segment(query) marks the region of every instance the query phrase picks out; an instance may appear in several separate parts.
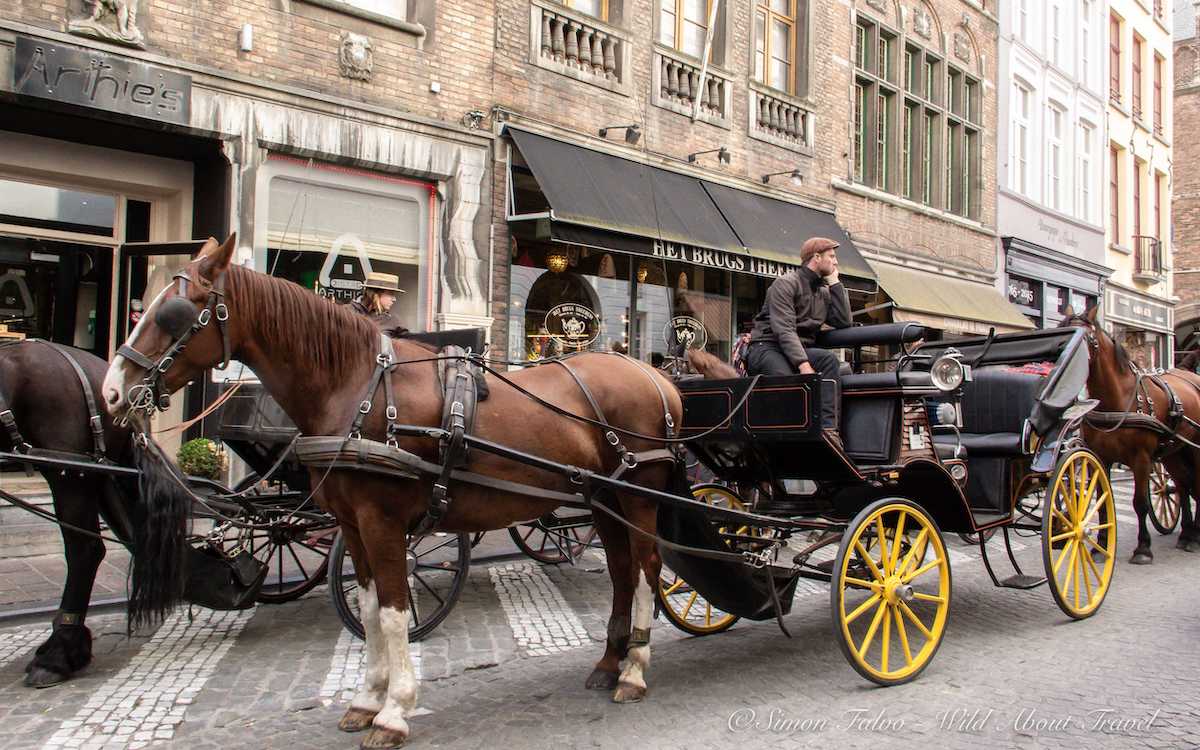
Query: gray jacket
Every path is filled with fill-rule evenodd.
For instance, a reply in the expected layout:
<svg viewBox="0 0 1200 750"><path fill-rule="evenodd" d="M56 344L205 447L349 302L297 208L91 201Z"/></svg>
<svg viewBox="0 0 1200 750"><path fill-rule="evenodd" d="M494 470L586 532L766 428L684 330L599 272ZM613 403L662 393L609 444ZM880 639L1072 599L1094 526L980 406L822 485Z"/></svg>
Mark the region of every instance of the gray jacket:
<svg viewBox="0 0 1200 750"><path fill-rule="evenodd" d="M777 345L795 368L809 360L804 346L812 344L824 323L836 328L844 328L851 325L849 297L841 282L829 287L821 276L806 267L791 271L770 284L762 310L755 316L751 342L769 342Z"/></svg>

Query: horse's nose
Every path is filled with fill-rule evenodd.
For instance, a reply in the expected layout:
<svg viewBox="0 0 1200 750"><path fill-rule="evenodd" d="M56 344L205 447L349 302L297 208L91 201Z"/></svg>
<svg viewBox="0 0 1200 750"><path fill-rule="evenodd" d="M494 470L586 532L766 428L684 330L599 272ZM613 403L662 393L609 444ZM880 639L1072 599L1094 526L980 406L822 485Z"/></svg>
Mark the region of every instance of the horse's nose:
<svg viewBox="0 0 1200 750"><path fill-rule="evenodd" d="M108 387L105 391L104 395L107 402L110 406L114 406L119 403L121 396L118 390L112 387Z"/></svg>

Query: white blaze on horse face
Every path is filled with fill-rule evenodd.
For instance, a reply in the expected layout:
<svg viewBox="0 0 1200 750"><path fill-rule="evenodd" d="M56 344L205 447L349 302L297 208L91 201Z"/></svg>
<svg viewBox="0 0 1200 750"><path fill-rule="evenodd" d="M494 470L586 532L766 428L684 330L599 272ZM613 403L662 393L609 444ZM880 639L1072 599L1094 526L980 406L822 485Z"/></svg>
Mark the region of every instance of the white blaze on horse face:
<svg viewBox="0 0 1200 750"><path fill-rule="evenodd" d="M406 733L410 730L404 717L410 715L416 705L418 684L411 660L409 645L408 627L410 614L409 610L383 606L379 612L381 629L387 645L387 656L390 669L386 707L373 719L375 726Z"/></svg>
<svg viewBox="0 0 1200 750"><path fill-rule="evenodd" d="M126 364L128 360L123 355L117 354L108 367L102 386L101 392L111 415L116 416L125 408L128 389L126 381ZM173 285L167 285L158 293L149 306L144 308L142 316L124 343L129 345L138 338L162 298Z"/></svg>
<svg viewBox="0 0 1200 750"><path fill-rule="evenodd" d="M633 599L633 628L648 631L653 616L654 594L643 575L639 575ZM646 688L644 674L650 659L650 648L648 642L646 645L630 647L627 653L627 664L620 676L619 682L628 683L640 688Z"/></svg>
<svg viewBox="0 0 1200 750"><path fill-rule="evenodd" d="M370 712L380 712L384 707L387 700L389 670L387 658L387 644L380 626L379 607L373 579L358 589L360 616L365 629L366 653L367 664L364 676L364 684L351 702L351 707Z"/></svg>

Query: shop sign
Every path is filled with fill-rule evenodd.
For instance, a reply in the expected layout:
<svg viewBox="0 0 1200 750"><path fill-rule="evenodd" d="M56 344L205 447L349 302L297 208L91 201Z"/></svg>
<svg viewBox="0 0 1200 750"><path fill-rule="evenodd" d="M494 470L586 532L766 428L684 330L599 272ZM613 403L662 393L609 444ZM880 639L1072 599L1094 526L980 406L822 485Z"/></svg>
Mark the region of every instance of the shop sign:
<svg viewBox="0 0 1200 750"><path fill-rule="evenodd" d="M1038 290L1040 283L1011 275L1008 280L1007 291L1008 299L1011 303L1027 307L1041 307L1038 303Z"/></svg>
<svg viewBox="0 0 1200 750"><path fill-rule="evenodd" d="M703 350L707 344L707 332L702 322L690 316L676 316L664 327L663 338L668 347L672 347L678 343L683 344L685 349L692 349Z"/></svg>
<svg viewBox="0 0 1200 750"><path fill-rule="evenodd" d="M350 302L361 295L365 278L372 272L373 268L364 243L356 234L346 233L337 237L332 243L318 275L318 284L316 290L319 295L341 303ZM354 257L347 263L343 256L343 250L348 246L354 250Z"/></svg>
<svg viewBox="0 0 1200 750"><path fill-rule="evenodd" d="M564 347L577 350L586 348L596 340L600 332L600 321L595 312L586 306L575 303L563 303L555 306L548 311L544 320L546 334Z"/></svg>
<svg viewBox="0 0 1200 750"><path fill-rule="evenodd" d="M737 272L749 273L763 276L778 277L798 268L797 266L754 257L746 255L742 255L685 244L655 240L652 246L652 255L657 258L680 261L702 266Z"/></svg>
<svg viewBox="0 0 1200 750"><path fill-rule="evenodd" d="M1165 305L1121 293L1111 289L1109 297L1111 305L1109 312L1113 317L1140 324L1159 330L1170 330L1169 308Z"/></svg>
<svg viewBox="0 0 1200 750"><path fill-rule="evenodd" d="M13 63L13 88L15 92L46 99L179 124L190 123L191 76L113 54L17 35Z"/></svg>

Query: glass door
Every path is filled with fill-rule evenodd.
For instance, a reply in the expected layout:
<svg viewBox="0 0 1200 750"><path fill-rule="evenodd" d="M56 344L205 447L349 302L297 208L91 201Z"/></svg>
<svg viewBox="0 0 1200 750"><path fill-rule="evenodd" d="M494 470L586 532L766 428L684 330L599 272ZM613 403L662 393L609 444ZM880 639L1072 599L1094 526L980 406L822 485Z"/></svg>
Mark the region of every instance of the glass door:
<svg viewBox="0 0 1200 750"><path fill-rule="evenodd" d="M117 344L124 343L146 310L163 290L173 282L174 275L185 268L204 243L198 241L156 243L140 242L123 244L119 252L120 275L117 335ZM157 433L180 424L183 420L200 411L204 396L204 382L192 384L172 398L171 407L165 412L157 412L152 420L153 431ZM159 441L171 456L175 455L181 442L179 430L160 435Z"/></svg>

